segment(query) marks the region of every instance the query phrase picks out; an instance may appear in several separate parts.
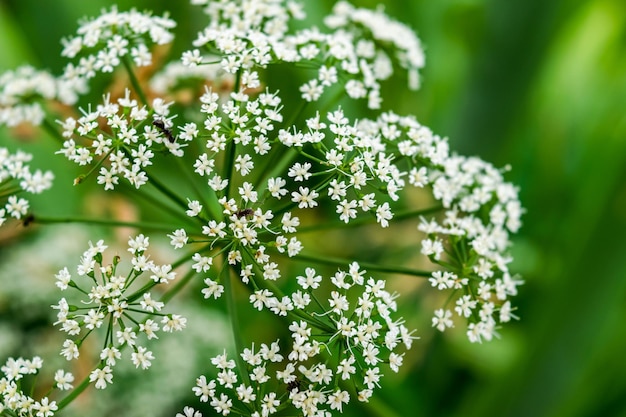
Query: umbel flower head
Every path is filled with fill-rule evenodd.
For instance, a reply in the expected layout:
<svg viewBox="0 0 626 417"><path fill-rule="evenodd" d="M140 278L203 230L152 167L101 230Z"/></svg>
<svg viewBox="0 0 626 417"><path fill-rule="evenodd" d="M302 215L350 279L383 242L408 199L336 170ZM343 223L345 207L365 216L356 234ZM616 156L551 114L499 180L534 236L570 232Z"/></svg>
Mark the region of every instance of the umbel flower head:
<svg viewBox="0 0 626 417"><path fill-rule="evenodd" d="M419 86L418 70L424 65L424 54L419 40L411 29L379 12L374 13L364 9L356 9L345 2L339 2L325 21L334 32L325 33L314 27L289 33L289 19L303 19L305 15L300 5L294 1L248 0L225 2L213 2L205 0L191 2L207 6L203 9L210 19L208 26L200 32L194 43L195 49L183 53L183 63L193 66L207 62L199 48L203 48L221 57L220 65L228 74L257 67L265 68L272 63L285 62L317 68L317 76L300 87L303 99L309 102L317 101L327 89L341 81L348 96L355 99L367 98L369 107L375 109L381 106L380 81L389 78L393 73L394 62L408 71L410 88L415 89Z"/></svg>
<svg viewBox="0 0 626 417"><path fill-rule="evenodd" d="M11 154L7 148L0 147L0 225L1 227L9 216L19 220L27 215L29 208L29 202L24 198L18 196L20 193L25 192L33 194L38 194L51 187L54 176L50 171L43 172L39 169L32 173L28 164L32 159L32 155L21 151Z"/></svg>
<svg viewBox="0 0 626 417"><path fill-rule="evenodd" d="M160 98L155 98L150 107L139 104L137 100L130 97L130 91L126 90L126 95L112 102L109 95L105 96L102 104L93 111L84 111L83 116L77 119L70 117L62 122L64 142L63 149L57 152L79 165L83 166L93 164L100 168L97 180L99 184L103 184L105 190L113 190L118 183L120 175L137 189L149 181L144 168L152 164L152 159L156 153L169 152L177 156L183 155L181 142L192 140L196 130L189 125L187 134L180 134L181 141L177 141L169 129L171 122L168 118L170 103L166 103ZM83 177L78 177L74 183L80 183ZM107 161L109 166L101 166ZM104 125L104 129L100 127L100 123Z"/></svg>
<svg viewBox="0 0 626 417"><path fill-rule="evenodd" d="M350 402L351 396L347 390L339 388L347 380L356 388L358 401L367 401L379 385L383 363L396 373L402 364L404 355L400 348L410 349L414 338L405 326L403 318L395 316L397 295L385 291L385 281L366 277L366 271L354 262L347 271L338 270L329 280L330 286L325 285L324 280L313 268L307 268L302 276L297 277L298 289L290 295L280 296L266 289L255 291L249 300L258 310L267 309L276 315L294 319L288 324L291 338L286 349L278 339L269 345L263 344L256 351L254 345L239 353L246 367L237 371L235 360L229 359L226 352L213 358L211 362L216 369L217 379L209 380L204 376L199 377L194 392L202 402L209 402L216 412L226 415L233 410L246 410L245 415L269 415L281 410L294 408L305 416L323 415L328 410L342 411L342 407Z"/></svg>
<svg viewBox="0 0 626 417"><path fill-rule="evenodd" d="M66 66L63 78L71 82L83 82L83 80L93 78L98 73L110 73L125 60L129 59L138 67L146 66L152 64L152 54L149 47L152 44L161 45L169 43L173 40L174 36L171 31L177 23L165 16L160 17L132 10L128 12L119 12L115 6L108 11L104 10L100 16L94 19L85 19L78 30L77 35L63 40L64 48L61 55L73 59L78 59L78 63L71 63Z"/></svg>
<svg viewBox="0 0 626 417"><path fill-rule="evenodd" d="M26 65L20 67L13 71L8 71L0 75L0 126L14 127L22 123L29 123L33 125L40 125L44 120L46 114L44 102L52 100L57 100L65 104L75 104L78 94L84 92L85 86L80 83L71 84L45 71L36 69L30 66Z"/></svg>
<svg viewBox="0 0 626 417"><path fill-rule="evenodd" d="M59 289L74 292L54 305L60 330L68 335L60 352L68 361L80 357L86 338L101 335L98 358L81 389L91 383L101 390L113 382L113 368L126 356L136 368L148 369L155 359L147 343L162 333L184 329L187 320L165 311L165 301L158 300L152 288L177 280L165 300L193 281L208 304L225 300L230 312L248 308L250 322L272 320L270 337L255 341L238 329L237 314L231 314L237 347L220 352L209 360L214 372L199 376L193 391L205 408L222 415L267 416L278 413L325 417L340 412L354 400L367 402L381 385L383 375L398 372L417 337L398 307L403 298L386 282L387 273L421 278L442 294L432 317L432 327L442 332L461 323L470 343L488 341L498 336L498 329L515 317L512 299L522 281L509 269L511 237L520 228L522 211L517 187L505 180L506 171L475 157L458 156L447 141L410 115L376 111L387 98L383 81L395 76L406 78L409 89L418 89L425 60L421 42L411 29L380 11L369 11L340 0L319 26L293 21L306 19L303 6L292 0L192 0L208 17L191 46L176 61L137 77L136 68L153 64L151 46L172 42L176 25L171 19L134 11L104 10L98 18L84 20L74 37L64 40L63 55L71 60L61 78L78 95L90 78L124 68L131 84L123 93L103 92L100 102L82 106L80 112L58 121L58 134L64 144L57 153L86 170L74 183L86 181L91 174L105 191L128 193L129 201L146 200L151 216L160 209L167 213L158 223L137 223L153 230L166 230L171 245L181 256L174 264L159 265L148 254L148 232L129 238L130 266L117 255L107 258L105 241L91 242L76 267L62 268L56 276ZM347 227L370 226L380 241L401 218L404 236L416 233L421 243L411 251L426 269L418 270L346 250L358 244ZM49 179L43 174L30 175L24 166L25 156L0 152L0 185L20 183L22 189L33 192L47 188ZM40 76L23 69L20 76L5 76L5 105L15 110L31 96L55 97L50 79L39 92L30 80ZM27 213L27 203L10 196L0 215L20 218ZM298 82L291 95L272 73L276 64ZM371 117L355 114L360 104L340 105L332 97L362 100ZM201 417L202 411L186 406L181 416ZM60 373L56 384L71 385L73 379ZM189 266L184 279L176 279L176 268ZM398 236L390 236L389 246L397 245ZM304 233L317 233L317 241Z"/></svg>
<svg viewBox="0 0 626 417"><path fill-rule="evenodd" d="M58 409L57 402L45 396L36 401L32 396L32 392L28 393L23 381L30 375L37 375L43 367L43 360L36 356L31 359L17 358L9 358L0 369L0 411L11 415L45 417L51 417ZM62 370L57 370L54 375L55 385L53 388L62 391L71 389L74 376Z"/></svg>
<svg viewBox="0 0 626 417"><path fill-rule="evenodd" d="M61 355L70 360L78 358L80 354L79 348L86 338L98 329L106 329L106 335L102 341L102 349L99 356L101 364L90 374L90 380L95 383L96 388L102 389L112 382L112 370L122 355L122 350L131 349L130 358L135 367L145 369L149 368L154 357L151 351L141 344L148 340L157 339L159 331L170 332L182 330L186 325L186 319L176 314L166 314L161 311L166 304L153 298L150 289L159 284L166 284L175 279L177 275L169 264L157 265L146 252L149 246L149 238L141 234L128 240L128 250L132 255L132 267L126 274L119 272L121 257L115 256L110 264L104 262L104 253L107 247L101 239L95 245L90 242L89 249L84 252L74 272L65 267L56 275L58 287L63 291L70 289L78 290L85 298L74 304L63 297L53 308L57 311L57 320L55 324L60 326L60 330L70 336L63 344ZM149 275L148 281L142 280L143 275Z"/></svg>

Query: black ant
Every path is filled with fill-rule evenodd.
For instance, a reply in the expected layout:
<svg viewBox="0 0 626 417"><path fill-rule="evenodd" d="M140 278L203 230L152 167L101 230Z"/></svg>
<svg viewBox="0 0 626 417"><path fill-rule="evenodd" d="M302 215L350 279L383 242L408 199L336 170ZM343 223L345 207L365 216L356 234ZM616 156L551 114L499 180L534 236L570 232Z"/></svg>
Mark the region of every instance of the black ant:
<svg viewBox="0 0 626 417"><path fill-rule="evenodd" d="M166 136L166 137L170 143L174 143L176 140L176 138L171 131L171 130L166 127L164 121L159 119L157 119L152 122L152 125L156 127L162 134Z"/></svg>
<svg viewBox="0 0 626 417"><path fill-rule="evenodd" d="M236 212L235 215L239 218L250 216L254 214L254 210L251 208L246 208Z"/></svg>
<svg viewBox="0 0 626 417"><path fill-rule="evenodd" d="M26 227L27 227L35 221L35 216L31 213L32 214L28 214L23 220L23 226Z"/></svg>
<svg viewBox="0 0 626 417"><path fill-rule="evenodd" d="M297 393L299 391L301 386L301 382L298 378L295 379L287 384L287 390L293 393L294 389Z"/></svg>

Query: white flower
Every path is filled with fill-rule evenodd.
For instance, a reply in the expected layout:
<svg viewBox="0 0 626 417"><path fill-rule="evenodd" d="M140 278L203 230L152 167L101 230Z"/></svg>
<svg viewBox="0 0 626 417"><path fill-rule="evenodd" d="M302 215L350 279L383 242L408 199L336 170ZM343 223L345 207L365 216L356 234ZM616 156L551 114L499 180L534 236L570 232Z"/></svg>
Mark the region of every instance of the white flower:
<svg viewBox="0 0 626 417"><path fill-rule="evenodd" d="M214 281L209 278L205 278L204 282L207 286L206 288L202 289L202 293L205 299L211 298L211 295L214 299L218 299L224 291L224 287L220 284L218 282Z"/></svg>
<svg viewBox="0 0 626 417"><path fill-rule="evenodd" d="M131 359L133 363L137 369L140 365L142 369L148 369L151 365L151 361L155 359L151 351L148 351L146 347L139 346L136 351L131 354Z"/></svg>
<svg viewBox="0 0 626 417"><path fill-rule="evenodd" d="M72 382L75 380L73 374L64 372L61 368L55 372L54 379L56 383L57 388L61 390L69 390L73 388Z"/></svg>
<svg viewBox="0 0 626 417"><path fill-rule="evenodd" d="M57 406L55 401L49 402L49 399L47 397L43 397L40 402L35 402L32 407L35 412L36 410L35 417L50 417L54 415L54 412L58 410L58 406Z"/></svg>
<svg viewBox="0 0 626 417"><path fill-rule="evenodd" d="M68 361L72 359L75 359L79 357L79 352L78 347L74 342L74 341L68 339L66 340L65 340L63 344L63 348L61 351L61 355L65 357Z"/></svg>
<svg viewBox="0 0 626 417"><path fill-rule="evenodd" d="M331 409L341 412L343 411L342 408L343 404L348 404L350 399L349 392L341 390L338 390L329 395L327 402L330 406Z"/></svg>
<svg viewBox="0 0 626 417"><path fill-rule="evenodd" d="M201 412L196 410L191 407L187 406L185 406L182 414L177 412L176 417L202 417L202 413Z"/></svg>
<svg viewBox="0 0 626 417"><path fill-rule="evenodd" d="M207 402L210 397L214 397L215 393L216 383L212 380L207 383L206 379L207 378L203 375L196 379L196 386L192 390L196 396L200 397L200 402Z"/></svg>
<svg viewBox="0 0 626 417"><path fill-rule="evenodd" d="M59 273L54 276L57 280L56 285L59 289L64 290L66 290L71 280L71 276L66 266L63 269L58 272Z"/></svg>
<svg viewBox="0 0 626 417"><path fill-rule="evenodd" d="M95 382L95 387L98 389L105 389L107 385L113 383L112 379L113 377L111 368L107 365L102 368L97 368L90 373L89 380L91 382Z"/></svg>
<svg viewBox="0 0 626 417"><path fill-rule="evenodd" d="M388 227L389 223L389 220L391 220L393 216L393 213L392 213L388 203L386 202L381 205L378 206L376 210L376 217L378 224L379 222L382 227Z"/></svg>
<svg viewBox="0 0 626 417"><path fill-rule="evenodd" d="M188 205L189 209L186 212L187 215L191 217L195 217L196 216L201 212L203 207L202 206L199 201L195 200L192 201L188 199Z"/></svg>
<svg viewBox="0 0 626 417"><path fill-rule="evenodd" d="M298 208L311 208L317 206L317 202L314 200L320 195L315 190L311 190L307 187L300 186L298 192L291 192L292 197L292 201L298 203Z"/></svg>
<svg viewBox="0 0 626 417"><path fill-rule="evenodd" d="M188 239L186 233L187 232L183 229L178 229L173 232L173 234L168 234L168 237L172 238L170 243L175 249L179 249L181 248L186 244Z"/></svg>
<svg viewBox="0 0 626 417"><path fill-rule="evenodd" d="M303 163L305 164L296 163L290 168L288 172L288 176L294 178L295 181L304 181L309 179L312 174L308 171L311 169L311 164L307 162Z"/></svg>
<svg viewBox="0 0 626 417"><path fill-rule="evenodd" d="M452 315L452 311L441 309L435 310L435 315L432 319L432 326L437 328L438 330L443 331L447 328L453 327L453 323L451 319Z"/></svg>
<svg viewBox="0 0 626 417"><path fill-rule="evenodd" d="M296 278L298 283L302 288L306 290L310 288L313 289L317 289L322 281L322 277L316 273L315 269L308 267L305 270L305 276L299 276Z"/></svg>
<svg viewBox="0 0 626 417"><path fill-rule="evenodd" d="M198 49L192 49L194 50L184 52L181 59L184 66L194 67L199 65L202 63L203 59Z"/></svg>

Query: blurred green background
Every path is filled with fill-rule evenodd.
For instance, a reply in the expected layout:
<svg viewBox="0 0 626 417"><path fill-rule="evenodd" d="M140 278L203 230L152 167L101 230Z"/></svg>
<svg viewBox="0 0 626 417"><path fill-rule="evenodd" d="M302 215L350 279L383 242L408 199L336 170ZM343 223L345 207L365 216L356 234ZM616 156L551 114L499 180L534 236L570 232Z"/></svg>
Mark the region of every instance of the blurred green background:
<svg viewBox="0 0 626 417"><path fill-rule="evenodd" d="M420 360L402 377L386 383L374 415L461 417L509 416L558 417L626 416L626 2L622 0L444 0L354 1L353 5L385 8L387 13L415 28L425 46L428 64L422 72L422 90L408 93L403 80L391 80L383 106L402 114L411 113L438 134L449 137L453 148L462 154L477 155L499 166L512 165L507 178L521 187L520 197L527 211L521 233L513 239L514 270L519 271L526 282L516 300L520 320L502 331L502 339L480 346L440 336L428 341ZM60 38L74 32L79 17L95 15L111 2L100 0L0 0L0 71L28 63L60 73L65 62L60 58ZM158 13L168 9L183 29L174 48L183 48L185 39L193 38L199 26L199 14L184 1L149 0L119 0L119 9L148 8ZM333 2L318 0L305 3L312 19L323 15ZM51 210L65 211L74 201L70 198L62 202L48 201ZM49 156L39 166L52 168L55 163Z"/></svg>

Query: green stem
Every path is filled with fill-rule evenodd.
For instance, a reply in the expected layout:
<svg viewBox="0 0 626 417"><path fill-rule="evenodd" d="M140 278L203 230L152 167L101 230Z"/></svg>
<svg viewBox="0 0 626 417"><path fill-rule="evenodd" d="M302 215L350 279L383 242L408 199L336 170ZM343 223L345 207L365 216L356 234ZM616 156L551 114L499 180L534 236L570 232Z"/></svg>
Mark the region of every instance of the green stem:
<svg viewBox="0 0 626 417"><path fill-rule="evenodd" d="M199 253L203 251L208 247L211 245L207 245L202 248L203 249L192 251L191 251L184 256L179 259L175 262L170 265L172 265L172 269L175 269L192 259L195 254L195 253Z"/></svg>
<svg viewBox="0 0 626 417"><path fill-rule="evenodd" d="M230 198L230 192L232 183L233 175L232 176L233 171L236 153L236 145L231 136L231 140L227 143L226 148L226 153L222 175L222 178L228 180L224 193L227 199ZM233 90L236 92L240 92L242 72L240 69L236 74L236 76ZM231 132L234 131L234 126L231 120L229 123Z"/></svg>
<svg viewBox="0 0 626 417"><path fill-rule="evenodd" d="M160 282L150 281L142 287L129 296L127 298L127 303L132 303L140 297L144 295L143 294L151 289L155 286ZM196 252L194 251L187 254L175 262L171 264L173 270L177 268L185 263L190 259L191 259ZM187 278L187 275L183 279Z"/></svg>
<svg viewBox="0 0 626 417"><path fill-rule="evenodd" d="M140 99L142 103L148 107L150 106L143 90L133 70L132 65L130 61L129 55L125 55L121 60L127 72L130 81L135 91Z"/></svg>
<svg viewBox="0 0 626 417"><path fill-rule="evenodd" d="M231 281L230 273L231 269L225 260L218 278L224 287L224 291L226 296L227 308L230 320L237 354L235 356L242 380L246 385L250 385L250 381L246 364L239 353L243 351L244 347L241 335L241 328L238 317L234 291Z"/></svg>
<svg viewBox="0 0 626 417"><path fill-rule="evenodd" d="M131 227L146 230L150 230L171 232L176 227L167 227L160 223L138 222L131 222L103 219L73 218L71 217L61 218L34 216L31 220L32 223L43 224L72 223L79 223L89 225L103 225L117 227Z"/></svg>
<svg viewBox="0 0 626 417"><path fill-rule="evenodd" d="M178 280L174 286L163 294L163 295L160 299L161 302L166 303L170 300L186 286L189 282L196 274L196 273L192 268L182 279Z"/></svg>
<svg viewBox="0 0 626 417"><path fill-rule="evenodd" d="M21 187L19 186L13 186L9 188L9 186L8 181L6 185L7 186L0 186L0 197L6 196L19 193L19 192L23 191Z"/></svg>
<svg viewBox="0 0 626 417"><path fill-rule="evenodd" d="M295 112L291 115L289 119L285 124L287 128L291 127L298 119L303 113L309 103L310 102L304 101L306 100L301 100L299 105Z"/></svg>
<svg viewBox="0 0 626 417"><path fill-rule="evenodd" d="M274 147L271 154L269 156L261 174L257 178L259 179L255 184L255 188L261 192L265 189L267 180L272 177L276 176L287 169L285 168L290 165L298 154L298 152L293 148L287 148L281 144Z"/></svg>
<svg viewBox="0 0 626 417"><path fill-rule="evenodd" d="M457 292L457 290L453 290L448 297L442 307L445 308L446 308L453 299Z"/></svg>
<svg viewBox="0 0 626 417"><path fill-rule="evenodd" d="M89 375L87 375L79 385L75 388L65 397L58 403L58 411L62 410L62 409L68 405L86 389L90 385Z"/></svg>
<svg viewBox="0 0 626 417"><path fill-rule="evenodd" d="M147 292L160 283L154 281L150 281L142 286L142 287L129 296L128 296L126 300L129 304L140 298L143 294Z"/></svg>
<svg viewBox="0 0 626 417"><path fill-rule="evenodd" d="M402 267L380 265L366 262L356 261L360 267L373 271L396 274L407 275L427 278L431 276L431 271L418 270ZM314 262L325 265L340 266L346 266L355 261L348 259L309 254L305 255L300 254L290 258L295 260L308 261ZM285 256L283 253L278 255Z"/></svg>
<svg viewBox="0 0 626 417"><path fill-rule="evenodd" d="M163 201L151 195L145 191L143 187L139 189L130 189L129 194L134 196L138 196L142 198L152 205L151 206L157 207L171 215L175 218L182 220L186 223L190 225L196 226L196 224L191 222L194 221L183 212L168 205L163 203ZM151 184L154 186L154 183Z"/></svg>
<svg viewBox="0 0 626 417"><path fill-rule="evenodd" d="M272 152L269 156L261 174L258 177L258 181L254 184L256 188L263 187L266 181L271 177L276 176L277 173L283 171L287 165L289 165L298 154L294 148L287 148L281 145L281 146L272 148ZM292 113L288 121L283 124L288 130L303 113L308 104L308 102L301 100L299 105L296 111ZM279 151L273 152L276 148ZM287 158L284 154L288 154Z"/></svg>
<svg viewBox="0 0 626 417"><path fill-rule="evenodd" d="M62 136L62 135L57 129L54 123L52 122L46 117L43 121L42 127L54 138L60 143L62 144L65 142L66 138Z"/></svg>
<svg viewBox="0 0 626 417"><path fill-rule="evenodd" d="M153 185L156 189L169 198L178 205L186 211L188 207L186 201L171 190L163 183L154 176L148 175L149 179L148 182Z"/></svg>
<svg viewBox="0 0 626 417"><path fill-rule="evenodd" d="M82 183L82 181L92 175L105 161L113 151L115 149L111 149L107 154L98 160L97 161L89 171L85 174L80 174L74 181L74 185L78 185L78 184Z"/></svg>
<svg viewBox="0 0 626 417"><path fill-rule="evenodd" d="M198 185L195 177L191 173L186 165L185 166L181 158L176 158L177 163L179 166L179 171L183 172L187 180L191 185L195 193L199 199L203 206L207 211L211 219L215 219L219 218L214 212L212 207L209 201L205 196L203 192ZM214 191L208 187L207 188L210 192Z"/></svg>
<svg viewBox="0 0 626 417"><path fill-rule="evenodd" d="M236 145L233 140L232 140L227 143L224 168L222 177L228 180L224 193L227 199L230 198L230 193L233 177L232 173L233 173L234 164L236 153Z"/></svg>
<svg viewBox="0 0 626 417"><path fill-rule="evenodd" d="M345 95L345 88L341 85L335 85L336 89L331 98L324 104L323 108L319 110L320 116L325 116L325 114L329 112L332 108L336 108L338 103Z"/></svg>

